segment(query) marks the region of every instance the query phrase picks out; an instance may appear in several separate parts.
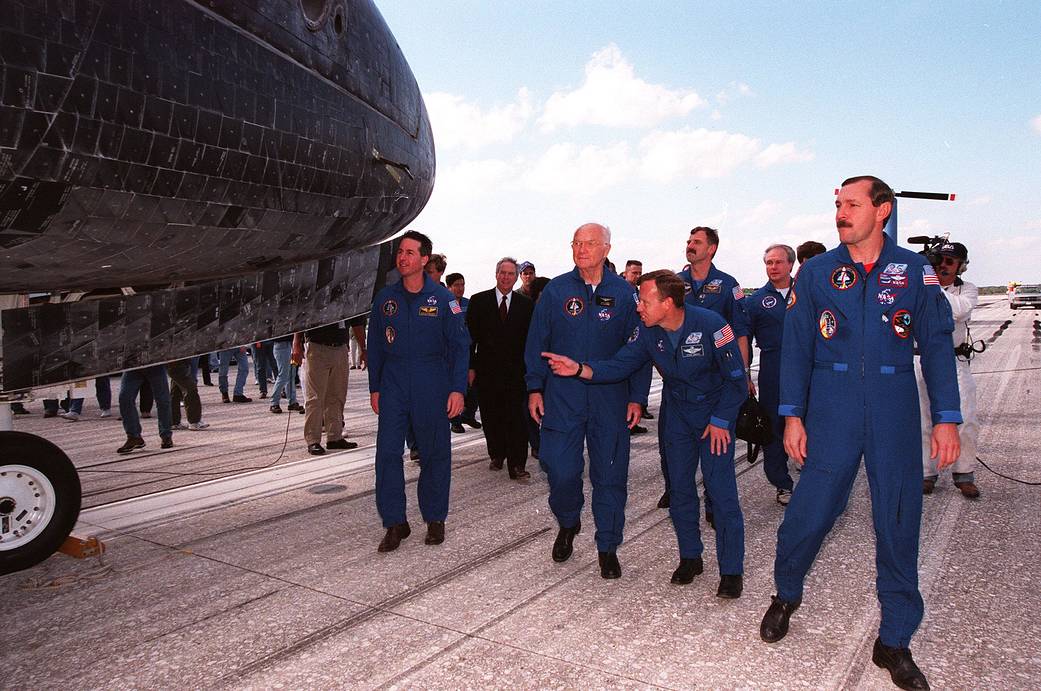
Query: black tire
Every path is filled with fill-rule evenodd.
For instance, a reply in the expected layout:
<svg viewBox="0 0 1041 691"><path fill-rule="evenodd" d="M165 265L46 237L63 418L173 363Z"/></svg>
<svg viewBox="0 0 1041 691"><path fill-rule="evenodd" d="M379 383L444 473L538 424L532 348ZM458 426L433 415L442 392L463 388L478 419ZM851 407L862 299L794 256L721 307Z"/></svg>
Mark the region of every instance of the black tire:
<svg viewBox="0 0 1041 691"><path fill-rule="evenodd" d="M81 486L76 469L66 454L57 446L43 438L22 432L2 431L0 437L0 521L7 519L6 524L0 523L0 576L31 567L46 559L58 549L69 535L77 521L81 505ZM38 486L28 480L28 473L19 473L15 466L24 466L33 470L50 483L50 492L40 491L36 496L43 496L53 504L53 512L44 524L31 527L34 536L27 542L5 549L4 540L11 544L17 539L13 532L18 515L24 515L12 497L24 497L27 486Z"/></svg>

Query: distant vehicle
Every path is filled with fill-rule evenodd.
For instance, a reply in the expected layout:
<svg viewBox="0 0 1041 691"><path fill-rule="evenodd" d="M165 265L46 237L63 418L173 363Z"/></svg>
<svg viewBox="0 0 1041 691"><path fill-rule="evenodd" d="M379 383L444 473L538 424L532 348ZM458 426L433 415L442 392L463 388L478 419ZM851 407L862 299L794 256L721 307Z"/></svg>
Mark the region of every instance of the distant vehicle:
<svg viewBox="0 0 1041 691"><path fill-rule="evenodd" d="M1021 307L1041 308L1041 285L1033 284L1017 285L1010 296L1010 308L1017 309Z"/></svg>

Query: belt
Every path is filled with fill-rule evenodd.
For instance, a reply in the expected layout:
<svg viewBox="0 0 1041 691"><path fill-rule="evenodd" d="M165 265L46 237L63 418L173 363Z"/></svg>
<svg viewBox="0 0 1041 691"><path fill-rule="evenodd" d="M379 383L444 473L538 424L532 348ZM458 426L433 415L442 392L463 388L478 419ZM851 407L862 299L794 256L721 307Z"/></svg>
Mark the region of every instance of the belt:
<svg viewBox="0 0 1041 691"><path fill-rule="evenodd" d="M341 347L347 344L344 342L325 342L312 339L308 339L308 343L321 345L327 347Z"/></svg>

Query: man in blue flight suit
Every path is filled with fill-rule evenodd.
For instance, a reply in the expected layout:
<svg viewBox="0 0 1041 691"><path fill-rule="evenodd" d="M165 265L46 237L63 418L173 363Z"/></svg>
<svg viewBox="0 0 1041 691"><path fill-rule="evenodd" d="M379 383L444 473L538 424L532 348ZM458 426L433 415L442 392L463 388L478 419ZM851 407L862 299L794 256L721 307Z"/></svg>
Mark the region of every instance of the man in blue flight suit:
<svg viewBox="0 0 1041 691"><path fill-rule="evenodd" d="M588 446L593 515L597 530L595 535L602 578L619 578L622 572L615 552L622 541L629 460L629 428L638 423L651 381L649 366L622 382L588 386L576 381L552 376L542 353L548 350L583 360L611 357L639 325L636 291L624 279L605 269L604 261L610 249L610 230L601 224L589 223L576 229L571 245L576 269L550 280L537 302L526 341L525 358L529 413L541 426L540 458L546 467L550 489L549 504L560 526L551 555L556 562L566 561L572 553L574 536L580 532L583 501L583 441Z"/></svg>
<svg viewBox="0 0 1041 691"><path fill-rule="evenodd" d="M717 526L716 553L721 576L717 596L732 599L741 595L744 551L744 528L733 463L733 432L737 414L747 395L746 375L731 327L717 313L684 303L683 282L669 270L661 270L641 275L638 310L644 325L632 333L627 344L610 359L579 363L561 354L543 353L555 375L575 377L596 383L621 381L653 362L664 378L663 398L669 399L668 426L663 433L668 449L673 490L669 509L679 543L680 564L671 577L673 584L688 584L703 568L695 473L700 462L707 492L715 501Z"/></svg>
<svg viewBox="0 0 1041 691"><path fill-rule="evenodd" d="M782 345L780 415L785 417L784 449L804 469L778 532L775 572L777 593L761 624L761 638L772 643L786 636L791 615L801 603L804 578L834 522L844 510L863 455L870 491L876 546L877 590L882 620L871 658L877 666L886 668L899 688L928 689L928 682L913 660L908 645L924 614L917 569L922 499L922 446L918 424L919 406L913 359L917 344L928 392L933 426L931 450L943 468L958 458L960 411L952 338L953 318L934 271L925 258L899 246L881 231L892 209L893 191L878 178L863 176L845 180L836 199L836 224L841 245L803 265L789 296Z"/></svg>
<svg viewBox="0 0 1041 691"><path fill-rule="evenodd" d="M686 302L716 312L731 326L743 358L746 374L751 360L748 341L749 329L747 317L744 307L744 293L735 278L713 266L713 259L718 249L719 239L717 230L707 226L697 226L691 230L686 246L686 256L689 266L678 273L685 286ZM665 482L665 490L658 503L658 508L667 508L669 504L670 475L667 469L666 448L662 435L666 423L659 419L659 440L662 471ZM714 527L711 498L705 498L706 521ZM667 403L663 398L659 417L667 415Z"/></svg>
<svg viewBox="0 0 1041 691"><path fill-rule="evenodd" d="M783 441L784 421L776 414L779 403L781 348L786 303L792 280L791 273L797 254L789 245L775 244L768 247L763 255L768 282L755 293L744 301L749 320L750 332L760 350L758 389L761 403L773 421L774 440L764 447L763 469L768 480L776 489L776 501L782 505L788 505L792 493L793 481L788 468L788 457L784 450Z"/></svg>
<svg viewBox="0 0 1041 691"><path fill-rule="evenodd" d="M375 297L369 322L368 343L369 388L372 410L379 416L375 465L377 509L387 531L377 550L381 552L393 551L411 532L407 521L402 453L406 429L412 427L423 459L418 482L418 497L421 513L428 527L425 543L432 546L443 542L448 509L451 465L450 419L462 412L467 381L469 338L460 304L448 290L431 279L423 270L433 250L429 237L411 230L403 235L396 253L396 266L402 280L382 289Z"/></svg>

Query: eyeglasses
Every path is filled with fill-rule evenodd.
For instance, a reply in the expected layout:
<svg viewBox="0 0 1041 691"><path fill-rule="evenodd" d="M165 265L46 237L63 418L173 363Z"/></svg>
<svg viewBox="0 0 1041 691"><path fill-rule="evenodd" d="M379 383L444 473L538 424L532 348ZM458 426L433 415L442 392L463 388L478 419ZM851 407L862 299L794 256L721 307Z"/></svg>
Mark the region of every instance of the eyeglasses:
<svg viewBox="0 0 1041 691"><path fill-rule="evenodd" d="M955 266L959 264L960 260L954 257L944 256L946 257L941 257L939 263L946 266L948 265Z"/></svg>
<svg viewBox="0 0 1041 691"><path fill-rule="evenodd" d="M584 247L589 248L593 248L599 246L604 243L600 241L571 241L571 248L580 248Z"/></svg>

